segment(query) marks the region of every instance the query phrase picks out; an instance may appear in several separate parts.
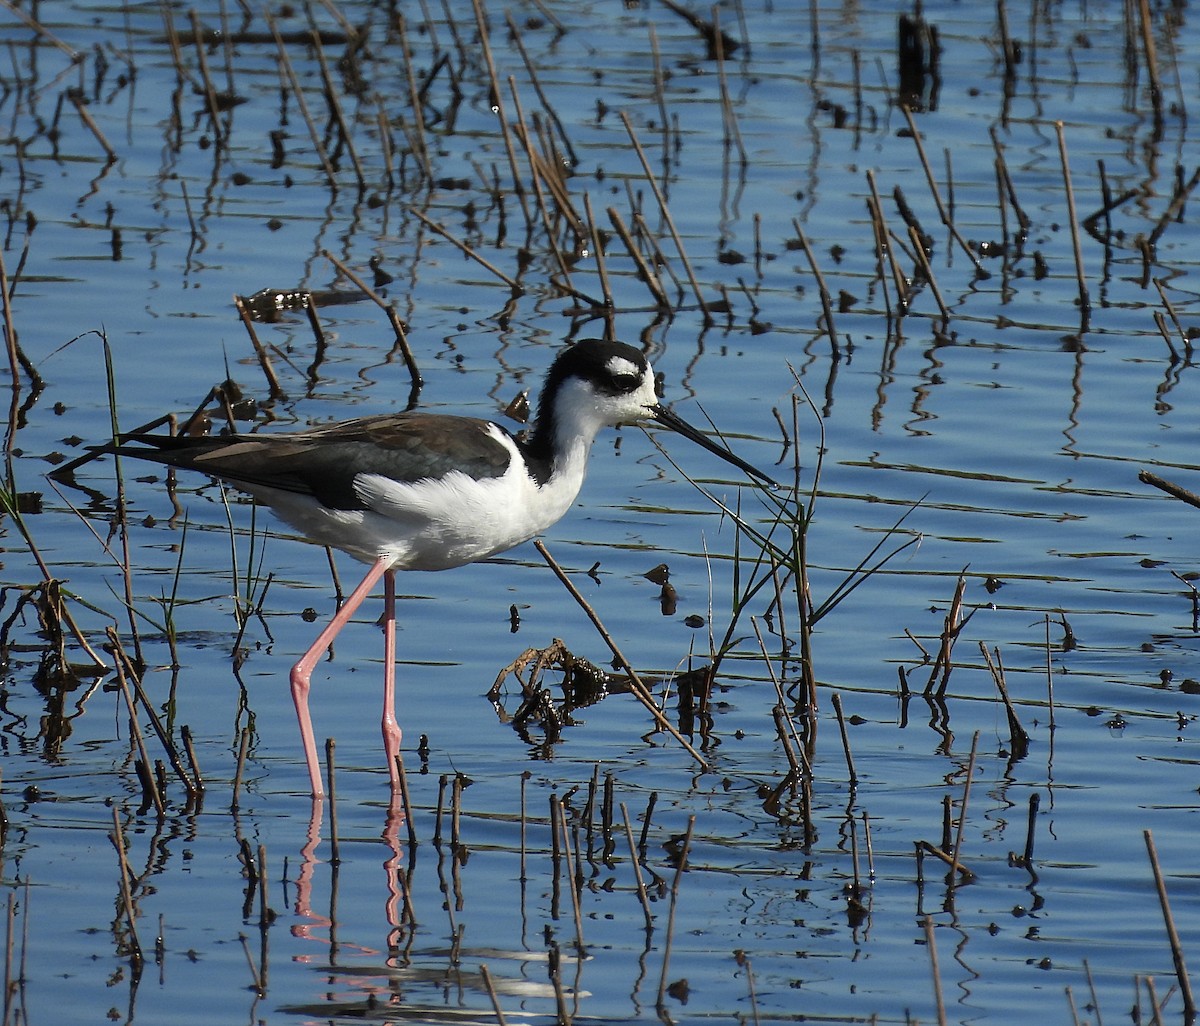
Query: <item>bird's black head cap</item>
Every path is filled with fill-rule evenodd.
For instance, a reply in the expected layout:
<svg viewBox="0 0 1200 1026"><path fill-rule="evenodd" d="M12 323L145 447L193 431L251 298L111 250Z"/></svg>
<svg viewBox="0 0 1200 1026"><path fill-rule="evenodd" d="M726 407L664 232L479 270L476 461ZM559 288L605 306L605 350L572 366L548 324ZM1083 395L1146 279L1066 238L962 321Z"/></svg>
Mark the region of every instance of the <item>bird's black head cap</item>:
<svg viewBox="0 0 1200 1026"><path fill-rule="evenodd" d="M649 367L646 357L636 348L618 341L589 339L581 341L560 352L549 370L540 403L542 408L567 379L574 377L587 381L603 394L617 395L635 391L642 383Z"/></svg>

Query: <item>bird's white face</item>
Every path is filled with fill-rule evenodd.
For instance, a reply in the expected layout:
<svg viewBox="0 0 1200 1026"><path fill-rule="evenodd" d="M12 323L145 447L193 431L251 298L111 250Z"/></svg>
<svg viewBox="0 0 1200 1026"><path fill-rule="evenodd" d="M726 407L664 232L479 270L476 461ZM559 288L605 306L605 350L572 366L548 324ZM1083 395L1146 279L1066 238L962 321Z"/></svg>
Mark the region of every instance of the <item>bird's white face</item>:
<svg viewBox="0 0 1200 1026"><path fill-rule="evenodd" d="M599 382L597 386L597 405L608 424L628 423L652 417L658 405L653 369L647 364L639 364L615 355L605 363L606 380Z"/></svg>
<svg viewBox="0 0 1200 1026"><path fill-rule="evenodd" d="M590 439L598 431L606 427L633 423L654 417L658 405L653 370L645 361L640 363L615 354L601 365L590 368L587 376L573 375L563 379L555 400L557 426L566 436L581 430Z"/></svg>
<svg viewBox="0 0 1200 1026"><path fill-rule="evenodd" d="M679 434L759 480L770 482L769 478L711 439L659 403L653 368L639 351L622 343L591 340L579 343L560 354L547 377L547 385L539 415L539 423L553 438L553 448L556 453L572 452L580 462L580 478L586 453L597 433L605 427L643 422L650 420Z"/></svg>

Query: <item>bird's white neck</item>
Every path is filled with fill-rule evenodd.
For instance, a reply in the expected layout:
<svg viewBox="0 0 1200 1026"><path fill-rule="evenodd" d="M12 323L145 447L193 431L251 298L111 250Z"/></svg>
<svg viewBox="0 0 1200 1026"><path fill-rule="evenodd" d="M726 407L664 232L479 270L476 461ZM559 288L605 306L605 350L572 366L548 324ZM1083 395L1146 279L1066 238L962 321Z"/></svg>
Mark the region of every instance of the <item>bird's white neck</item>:
<svg viewBox="0 0 1200 1026"><path fill-rule="evenodd" d="M569 489L572 499L578 491L586 474L587 460L595 437L608 422L596 405L594 392L579 382L567 380L553 393L542 397L533 430L525 445L525 455L541 488L552 484L557 488Z"/></svg>

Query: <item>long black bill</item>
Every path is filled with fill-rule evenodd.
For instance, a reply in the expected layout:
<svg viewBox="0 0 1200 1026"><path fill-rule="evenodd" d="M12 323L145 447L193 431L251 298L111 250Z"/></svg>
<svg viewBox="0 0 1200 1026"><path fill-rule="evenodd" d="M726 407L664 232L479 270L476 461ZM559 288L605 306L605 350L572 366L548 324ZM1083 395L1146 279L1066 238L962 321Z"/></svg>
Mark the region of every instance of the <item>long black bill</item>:
<svg viewBox="0 0 1200 1026"><path fill-rule="evenodd" d="M761 481L773 488L780 487L773 479L748 463L719 443L710 438L663 406L657 405L650 414L653 420L686 438L743 471L748 475Z"/></svg>

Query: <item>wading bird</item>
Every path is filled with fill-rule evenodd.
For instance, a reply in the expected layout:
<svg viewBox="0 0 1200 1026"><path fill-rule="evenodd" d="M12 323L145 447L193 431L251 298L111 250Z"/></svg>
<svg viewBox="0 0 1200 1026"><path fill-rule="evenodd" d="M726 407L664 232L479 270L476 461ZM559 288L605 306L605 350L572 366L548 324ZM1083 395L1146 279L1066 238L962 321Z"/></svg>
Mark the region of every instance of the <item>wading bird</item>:
<svg viewBox="0 0 1200 1026"><path fill-rule="evenodd" d="M417 412L368 416L294 433L192 437L135 433L123 437L115 453L208 474L238 487L312 541L341 550L370 565L368 572L291 672L291 687L314 798L324 793L308 702L311 674L319 658L382 577L384 585L385 676L382 728L387 763L394 791L398 786L397 756L402 736L394 714L395 574L399 569L443 570L500 554L544 531L564 515L581 489L593 440L602 428L651 420L686 437L754 477L771 484L771 479L658 403L652 367L639 350L620 342L587 340L560 351L546 375L532 430L519 438L490 420Z"/></svg>

